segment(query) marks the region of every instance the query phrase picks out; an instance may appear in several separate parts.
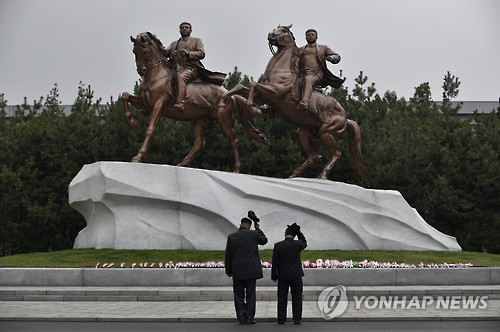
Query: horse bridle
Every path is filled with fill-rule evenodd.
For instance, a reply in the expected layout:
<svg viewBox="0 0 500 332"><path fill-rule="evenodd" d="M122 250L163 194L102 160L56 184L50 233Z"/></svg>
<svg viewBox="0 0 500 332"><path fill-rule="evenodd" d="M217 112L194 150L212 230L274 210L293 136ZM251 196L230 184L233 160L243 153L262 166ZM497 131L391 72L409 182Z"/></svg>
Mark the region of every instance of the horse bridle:
<svg viewBox="0 0 500 332"><path fill-rule="evenodd" d="M146 62L145 67L146 71L144 74L150 69L151 69L160 65L162 61L162 59L159 60L151 64L150 62L152 57L152 53L150 49L150 44L151 44L149 40L143 36L140 37L141 48L145 49L146 55Z"/></svg>
<svg viewBox="0 0 500 332"><path fill-rule="evenodd" d="M295 40L295 38L292 32L288 27L284 26L279 26L278 28L286 31L287 33L287 34L283 34L279 35L276 39L278 44L281 45L283 45L279 43L282 42L288 33L290 35L293 40ZM269 48L272 54L275 55L276 53L272 47L273 45L270 43L268 43Z"/></svg>
<svg viewBox="0 0 500 332"><path fill-rule="evenodd" d="M140 39L141 47L141 48L145 49L146 53L146 60L144 76L147 72L147 71L158 66L162 63L163 59L158 60L155 62L151 64L150 62L152 57L152 53L150 49L151 45L150 41L147 37L141 36L141 41ZM150 84L153 84L169 76L168 73L164 75L154 79L155 80L150 81Z"/></svg>

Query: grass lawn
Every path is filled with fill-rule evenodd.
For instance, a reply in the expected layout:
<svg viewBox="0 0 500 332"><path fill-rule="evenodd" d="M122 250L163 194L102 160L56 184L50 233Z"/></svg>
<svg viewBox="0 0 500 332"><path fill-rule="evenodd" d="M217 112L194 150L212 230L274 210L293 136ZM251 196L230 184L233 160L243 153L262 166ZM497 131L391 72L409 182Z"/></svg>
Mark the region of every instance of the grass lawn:
<svg viewBox="0 0 500 332"><path fill-rule="evenodd" d="M98 263L115 263L115 267L124 261L129 268L133 263L148 262L193 262L224 261L224 250L130 250L92 249L71 249L52 252L41 252L0 257L0 267L12 267L83 268L93 267ZM475 252L453 251L393 251L371 250L355 250L351 251L341 250L304 250L301 259L314 261L318 258L342 261L348 260L359 261L367 260L371 261L405 263L417 265L421 262L438 264L445 263L471 263L476 267L500 267L500 255ZM260 250L261 260L271 262L272 250Z"/></svg>

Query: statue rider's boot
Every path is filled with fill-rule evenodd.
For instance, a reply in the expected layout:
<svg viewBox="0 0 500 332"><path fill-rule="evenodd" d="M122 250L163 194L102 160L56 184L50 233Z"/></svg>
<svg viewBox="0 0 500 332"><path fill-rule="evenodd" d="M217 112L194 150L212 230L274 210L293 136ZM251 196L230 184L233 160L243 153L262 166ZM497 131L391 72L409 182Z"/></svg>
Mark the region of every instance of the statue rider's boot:
<svg viewBox="0 0 500 332"><path fill-rule="evenodd" d="M304 86L304 88L301 102L298 103L297 108L298 110L305 111L309 110L309 103L312 96L313 89L313 85L311 81L310 80L306 80Z"/></svg>
<svg viewBox="0 0 500 332"><path fill-rule="evenodd" d="M297 104L297 109L300 110L305 111L309 109L309 101L307 99L303 99L302 101Z"/></svg>
<svg viewBox="0 0 500 332"><path fill-rule="evenodd" d="M185 104L184 100L179 100L173 105L173 109L174 108L179 112L183 112L185 107L185 105L184 107Z"/></svg>
<svg viewBox="0 0 500 332"><path fill-rule="evenodd" d="M178 83L178 97L177 102L172 106L179 112L184 112L186 93L186 85L184 81L183 80L179 80Z"/></svg>

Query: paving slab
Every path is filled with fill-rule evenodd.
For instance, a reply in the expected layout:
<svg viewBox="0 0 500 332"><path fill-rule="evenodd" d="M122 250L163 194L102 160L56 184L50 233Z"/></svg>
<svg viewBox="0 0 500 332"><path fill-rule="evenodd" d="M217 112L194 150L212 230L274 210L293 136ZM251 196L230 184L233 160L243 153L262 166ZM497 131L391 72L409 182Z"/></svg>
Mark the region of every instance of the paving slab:
<svg viewBox="0 0 500 332"><path fill-rule="evenodd" d="M59 302L33 302L25 301L15 302L0 302L0 320L38 320L53 321L57 320L74 321L223 321L235 321L234 304L230 301L209 301L199 302L195 301L173 302ZM356 309L356 303L350 301L345 312L330 321L396 321L419 320L500 320L500 300L489 301L487 309L452 310L429 308L420 310L388 309L368 309L362 306ZM256 321L276 321L276 301L259 301L257 305ZM303 307L303 321L325 321L316 301L305 301ZM288 316L291 317L291 302L288 306Z"/></svg>
<svg viewBox="0 0 500 332"><path fill-rule="evenodd" d="M92 287L35 286L27 287L0 286L0 320L103 321L235 321L234 306L232 299L232 287ZM500 285L464 285L422 286L413 285L409 286L346 286L346 311L340 315L332 318L331 321L366 321L451 320L500 320ZM276 287L257 286L257 321L275 321L276 313ZM304 321L321 321L330 320L323 316L317 299L326 286L304 286ZM393 300L397 305L383 305L384 301ZM432 299L432 305L423 305L425 301ZM469 305L464 308L463 301L469 301ZM477 301L475 306L470 305L471 301ZM442 304L436 305L440 296ZM291 318L291 302L288 307ZM410 305L414 299L417 302Z"/></svg>

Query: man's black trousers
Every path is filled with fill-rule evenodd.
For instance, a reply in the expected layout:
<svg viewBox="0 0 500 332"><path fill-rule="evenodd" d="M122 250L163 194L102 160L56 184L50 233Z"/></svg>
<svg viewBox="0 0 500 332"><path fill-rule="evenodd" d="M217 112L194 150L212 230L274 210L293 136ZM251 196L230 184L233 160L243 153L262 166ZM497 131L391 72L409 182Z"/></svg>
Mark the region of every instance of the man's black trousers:
<svg viewBox="0 0 500 332"><path fill-rule="evenodd" d="M278 317L278 322L285 322L287 313L287 300L289 288L291 289L292 301L292 315L294 321L301 321L302 317L302 302L303 286L302 277L297 279L291 280L282 280L278 279L278 300L277 307Z"/></svg>
<svg viewBox="0 0 500 332"><path fill-rule="evenodd" d="M251 322L254 320L256 308L256 279L247 279L245 280L233 281L234 305L235 304L236 315L239 322Z"/></svg>

